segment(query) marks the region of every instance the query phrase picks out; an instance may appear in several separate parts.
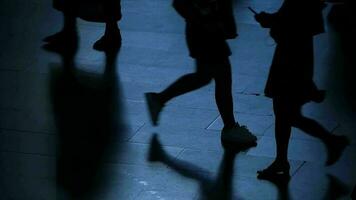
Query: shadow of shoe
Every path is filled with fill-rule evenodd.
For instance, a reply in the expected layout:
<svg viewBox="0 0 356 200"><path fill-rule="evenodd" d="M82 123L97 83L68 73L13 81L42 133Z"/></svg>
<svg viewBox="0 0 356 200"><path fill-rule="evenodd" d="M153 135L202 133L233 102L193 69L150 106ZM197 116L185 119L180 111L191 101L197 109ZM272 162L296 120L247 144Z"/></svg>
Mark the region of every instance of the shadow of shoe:
<svg viewBox="0 0 356 200"><path fill-rule="evenodd" d="M258 178L261 180L265 180L270 182L276 186L278 191L278 199L281 200L287 200L291 199L289 191L289 185L290 179L291 179L289 175L284 175L286 176L280 176L268 177Z"/></svg>
<svg viewBox="0 0 356 200"><path fill-rule="evenodd" d="M328 179L329 181L328 188L325 195L323 199L328 200L340 199L342 197L348 195L350 191L349 190L346 184L344 183L339 179L335 176L330 174L327 174Z"/></svg>
<svg viewBox="0 0 356 200"><path fill-rule="evenodd" d="M237 154L240 150L236 148L233 150L225 150L222 160L220 164L218 172L216 177L209 176L210 172L208 172L204 169L191 163L172 157L164 151L156 133L154 133L151 139L150 147L147 159L152 162L154 161L158 161L166 165L182 176L198 181L200 188L201 193L199 199L210 200L231 200L236 199L236 195L234 195L232 186L234 170L235 158Z"/></svg>
<svg viewBox="0 0 356 200"><path fill-rule="evenodd" d="M350 143L349 139L345 136L333 136L333 139L328 143L327 144L327 149L328 157L325 164L326 166L330 166L334 164L339 160L343 153L346 147L350 145Z"/></svg>
<svg viewBox="0 0 356 200"><path fill-rule="evenodd" d="M42 47L46 51L60 54L62 56L67 56L76 54L76 53L78 49L78 42L79 42L77 34L75 32L71 33L64 33L60 32L53 35L47 37L42 40L47 43L45 43Z"/></svg>
<svg viewBox="0 0 356 200"><path fill-rule="evenodd" d="M150 144L151 144L150 147L148 155L148 161L153 162L164 160L164 151L156 133L154 133L151 139Z"/></svg>

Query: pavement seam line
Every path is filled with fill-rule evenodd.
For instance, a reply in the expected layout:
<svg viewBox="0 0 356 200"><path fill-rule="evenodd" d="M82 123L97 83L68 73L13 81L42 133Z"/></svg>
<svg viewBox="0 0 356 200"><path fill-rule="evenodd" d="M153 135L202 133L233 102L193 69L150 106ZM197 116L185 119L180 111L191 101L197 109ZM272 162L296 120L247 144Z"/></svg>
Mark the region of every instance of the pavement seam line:
<svg viewBox="0 0 356 200"><path fill-rule="evenodd" d="M303 162L296 170L292 175L292 178L296 173L297 175L297 173L306 163L306 161L303 161Z"/></svg>

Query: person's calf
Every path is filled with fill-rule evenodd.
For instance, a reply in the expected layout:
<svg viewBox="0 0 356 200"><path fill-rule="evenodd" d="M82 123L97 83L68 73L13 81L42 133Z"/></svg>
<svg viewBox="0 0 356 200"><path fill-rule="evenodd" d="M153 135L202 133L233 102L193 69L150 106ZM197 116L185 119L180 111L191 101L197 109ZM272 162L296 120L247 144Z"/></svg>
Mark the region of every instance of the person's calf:
<svg viewBox="0 0 356 200"><path fill-rule="evenodd" d="M120 31L116 32L114 32L105 34L98 40L93 44L93 49L97 50L98 51L102 51L115 50L120 48L122 43L122 39Z"/></svg>

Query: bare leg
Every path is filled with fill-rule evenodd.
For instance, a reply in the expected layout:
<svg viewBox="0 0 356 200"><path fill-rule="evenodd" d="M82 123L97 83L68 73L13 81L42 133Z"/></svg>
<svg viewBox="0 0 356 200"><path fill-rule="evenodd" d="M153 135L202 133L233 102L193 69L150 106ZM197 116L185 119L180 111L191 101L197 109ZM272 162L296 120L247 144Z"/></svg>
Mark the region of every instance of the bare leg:
<svg viewBox="0 0 356 200"><path fill-rule="evenodd" d="M68 43L73 42L72 40L77 38L76 19L77 18L73 15L69 13L63 13L63 25L62 30L58 32L43 39L44 42L53 43L57 43L60 45L64 45L64 43Z"/></svg>
<svg viewBox="0 0 356 200"><path fill-rule="evenodd" d="M200 66L203 65L198 62L197 63L197 71L194 73L188 74L181 77L168 87L164 90L162 92L158 93L159 97L161 103L164 104L173 98L184 94L198 89L210 83L212 79L212 75L207 71L203 68L207 66Z"/></svg>
<svg viewBox="0 0 356 200"><path fill-rule="evenodd" d="M162 109L166 103L173 98L195 90L200 88L210 83L212 79L212 75L203 67L207 67L201 65L197 61L197 71L194 73L188 74L181 77L161 92L159 93L145 93L145 96L149 112L151 119L153 125L157 125L159 120L159 115Z"/></svg>
<svg viewBox="0 0 356 200"><path fill-rule="evenodd" d="M221 64L219 71L215 72L214 78L215 80L215 95L216 103L224 123L224 128L232 128L235 126L236 122L234 117L233 108L232 86L231 69L231 68L230 64L228 60L225 60L225 62Z"/></svg>
<svg viewBox="0 0 356 200"><path fill-rule="evenodd" d="M111 22L107 22L106 25L105 31L105 35L111 35L116 34L120 32L118 25L116 21L109 21Z"/></svg>
<svg viewBox="0 0 356 200"><path fill-rule="evenodd" d="M274 179L285 178L289 179L289 168L290 168L288 160L288 150L289 140L291 135L291 131L292 123L293 119L298 112L300 108L298 105L285 99L273 99L273 105L275 116L275 130L276 152L276 157L274 162L270 166L263 170L257 172L258 174L257 178L262 179L272 180Z"/></svg>
<svg viewBox="0 0 356 200"><path fill-rule="evenodd" d="M292 121L296 114L297 113L299 112L300 108L298 105L294 105L291 103L284 100L274 100L273 102L275 117L276 117L275 122L275 129L276 151L276 162L281 163L287 163L288 161L288 151L289 141L291 134Z"/></svg>
<svg viewBox="0 0 356 200"><path fill-rule="evenodd" d="M319 124L319 123L312 119L299 115L301 116L297 118L293 124L293 126L300 129L306 133L312 136L320 139L325 143L329 142L332 137L332 134Z"/></svg>
<svg viewBox="0 0 356 200"><path fill-rule="evenodd" d="M349 143L348 139L344 136L340 136L334 135L330 132L328 131L316 121L303 116L300 114L295 120L292 125L300 129L306 133L310 135L320 139L325 145L327 149L328 159L327 157L326 165L331 165L338 161L341 156L343 151L345 148Z"/></svg>
<svg viewBox="0 0 356 200"><path fill-rule="evenodd" d="M98 40L94 43L93 47L95 50L102 51L111 50L115 50L121 47L121 39L122 41L120 30L118 26L117 21L109 21L107 22L106 23L105 32L103 36Z"/></svg>
<svg viewBox="0 0 356 200"><path fill-rule="evenodd" d="M76 21L76 17L74 15L70 14L63 13L65 14L63 15L64 21L64 25L62 31L67 32L76 32L74 33L78 32L76 30L76 25L77 25Z"/></svg>

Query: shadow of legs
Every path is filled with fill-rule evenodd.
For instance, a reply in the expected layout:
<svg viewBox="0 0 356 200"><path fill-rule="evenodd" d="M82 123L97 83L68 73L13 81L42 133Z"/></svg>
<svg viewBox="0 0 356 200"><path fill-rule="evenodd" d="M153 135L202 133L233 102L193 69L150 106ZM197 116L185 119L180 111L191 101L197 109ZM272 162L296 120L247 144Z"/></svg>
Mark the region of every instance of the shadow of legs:
<svg viewBox="0 0 356 200"><path fill-rule="evenodd" d="M348 187L343 182L333 175L327 174L328 179L329 181L328 188L325 195L323 199L327 200L331 200L338 199L348 194L349 192Z"/></svg>
<svg viewBox="0 0 356 200"><path fill-rule="evenodd" d="M148 158L149 161L154 162L154 161L163 163L183 176L193 179L199 182L201 189L201 195L200 199L229 200L233 200L233 193L232 186L234 163L235 158L237 152L229 151L225 151L224 155L219 168L218 175L215 179L208 176L206 170L187 162L182 161L172 157L165 152L162 147L158 138L157 134L152 135L151 143Z"/></svg>
<svg viewBox="0 0 356 200"><path fill-rule="evenodd" d="M306 133L310 135L320 139L322 141L323 141L327 149L328 159L327 157L326 165L331 165L338 161L342 154L344 150L349 143L349 142L347 138L348 137L342 136L333 135L317 122L314 120L305 117L301 115L295 121L294 126L300 129Z"/></svg>

